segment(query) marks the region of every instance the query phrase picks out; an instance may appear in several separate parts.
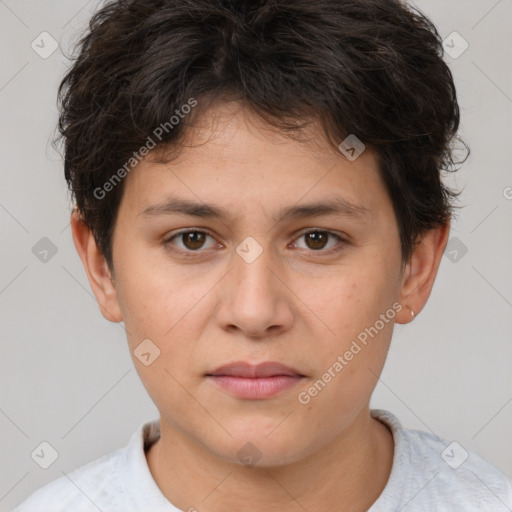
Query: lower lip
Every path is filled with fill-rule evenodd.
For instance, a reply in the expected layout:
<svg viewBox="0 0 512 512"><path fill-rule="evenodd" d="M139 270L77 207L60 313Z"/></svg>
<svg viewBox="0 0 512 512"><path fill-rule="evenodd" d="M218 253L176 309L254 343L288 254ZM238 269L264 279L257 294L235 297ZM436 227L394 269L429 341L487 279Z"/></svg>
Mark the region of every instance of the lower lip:
<svg viewBox="0 0 512 512"><path fill-rule="evenodd" d="M209 376L218 386L238 397L246 399L261 399L268 398L297 384L303 378L300 376L294 376L278 375L278 376L255 378L250 378L230 376Z"/></svg>

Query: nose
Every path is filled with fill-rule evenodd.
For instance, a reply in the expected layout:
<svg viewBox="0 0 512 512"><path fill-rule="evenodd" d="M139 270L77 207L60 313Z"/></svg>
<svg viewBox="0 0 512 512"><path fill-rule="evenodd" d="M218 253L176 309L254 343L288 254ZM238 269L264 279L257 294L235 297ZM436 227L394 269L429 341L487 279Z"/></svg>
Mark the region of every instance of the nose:
<svg viewBox="0 0 512 512"><path fill-rule="evenodd" d="M244 333L246 337L261 339L281 333L289 329L293 321L292 298L293 294L287 286L286 277L281 267L276 263L272 257L270 249L266 249L253 261L247 260L235 252L233 256L232 270L228 273L223 287L219 307L217 311L217 320L223 329L231 332L240 331Z"/></svg>

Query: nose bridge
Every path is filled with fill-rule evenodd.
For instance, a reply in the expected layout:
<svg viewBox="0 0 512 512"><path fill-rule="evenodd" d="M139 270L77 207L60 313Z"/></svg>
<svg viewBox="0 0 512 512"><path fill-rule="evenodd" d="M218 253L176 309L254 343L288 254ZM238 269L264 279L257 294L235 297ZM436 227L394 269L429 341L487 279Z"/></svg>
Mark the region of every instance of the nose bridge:
<svg viewBox="0 0 512 512"><path fill-rule="evenodd" d="M235 293L241 298L246 296L265 301L271 301L275 299L275 277L270 270L273 265L272 251L270 247L261 245L254 237L246 237L239 245L236 249L236 254L233 255L234 277L236 284L236 288Z"/></svg>
<svg viewBox="0 0 512 512"><path fill-rule="evenodd" d="M283 285L274 274L276 270L272 250L259 244L254 238L248 237L236 248L236 252L233 256L232 270L229 274L228 292L222 307L222 313L220 319L225 325L236 326L248 335L255 336L263 336L269 327L281 327L290 321L291 315L282 289Z"/></svg>

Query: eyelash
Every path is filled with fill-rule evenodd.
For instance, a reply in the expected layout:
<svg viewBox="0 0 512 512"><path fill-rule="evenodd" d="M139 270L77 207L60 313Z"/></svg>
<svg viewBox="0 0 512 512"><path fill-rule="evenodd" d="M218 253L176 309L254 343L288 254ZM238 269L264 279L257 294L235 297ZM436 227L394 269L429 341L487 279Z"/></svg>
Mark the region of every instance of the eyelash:
<svg viewBox="0 0 512 512"><path fill-rule="evenodd" d="M215 238L208 231L197 229L190 229L177 232L163 241L163 244L170 252L181 255L187 255L187 257L195 257L192 255L202 253L207 251L199 249L195 251L189 250L178 249L172 244L172 240L181 236L192 233L197 233L206 235ZM325 250L321 249L316 250L310 249L309 252L328 254L339 251L344 248L345 245L348 245L348 241L336 233L327 230L315 229L310 229L301 233L298 236L294 241L312 233L317 233L326 234L330 237L336 238L339 242L336 246Z"/></svg>

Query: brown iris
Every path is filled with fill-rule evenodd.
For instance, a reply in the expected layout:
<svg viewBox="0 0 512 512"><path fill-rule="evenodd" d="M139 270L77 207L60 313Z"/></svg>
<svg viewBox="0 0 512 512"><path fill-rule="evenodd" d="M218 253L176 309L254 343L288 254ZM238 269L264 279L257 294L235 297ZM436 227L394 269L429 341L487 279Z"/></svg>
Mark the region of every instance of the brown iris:
<svg viewBox="0 0 512 512"><path fill-rule="evenodd" d="M305 234L306 244L312 249L320 249L324 248L327 242L328 238L328 234L324 232L317 231Z"/></svg>
<svg viewBox="0 0 512 512"><path fill-rule="evenodd" d="M187 233L181 234L184 245L191 250L195 250L199 249L204 245L207 234L200 232L191 232Z"/></svg>

